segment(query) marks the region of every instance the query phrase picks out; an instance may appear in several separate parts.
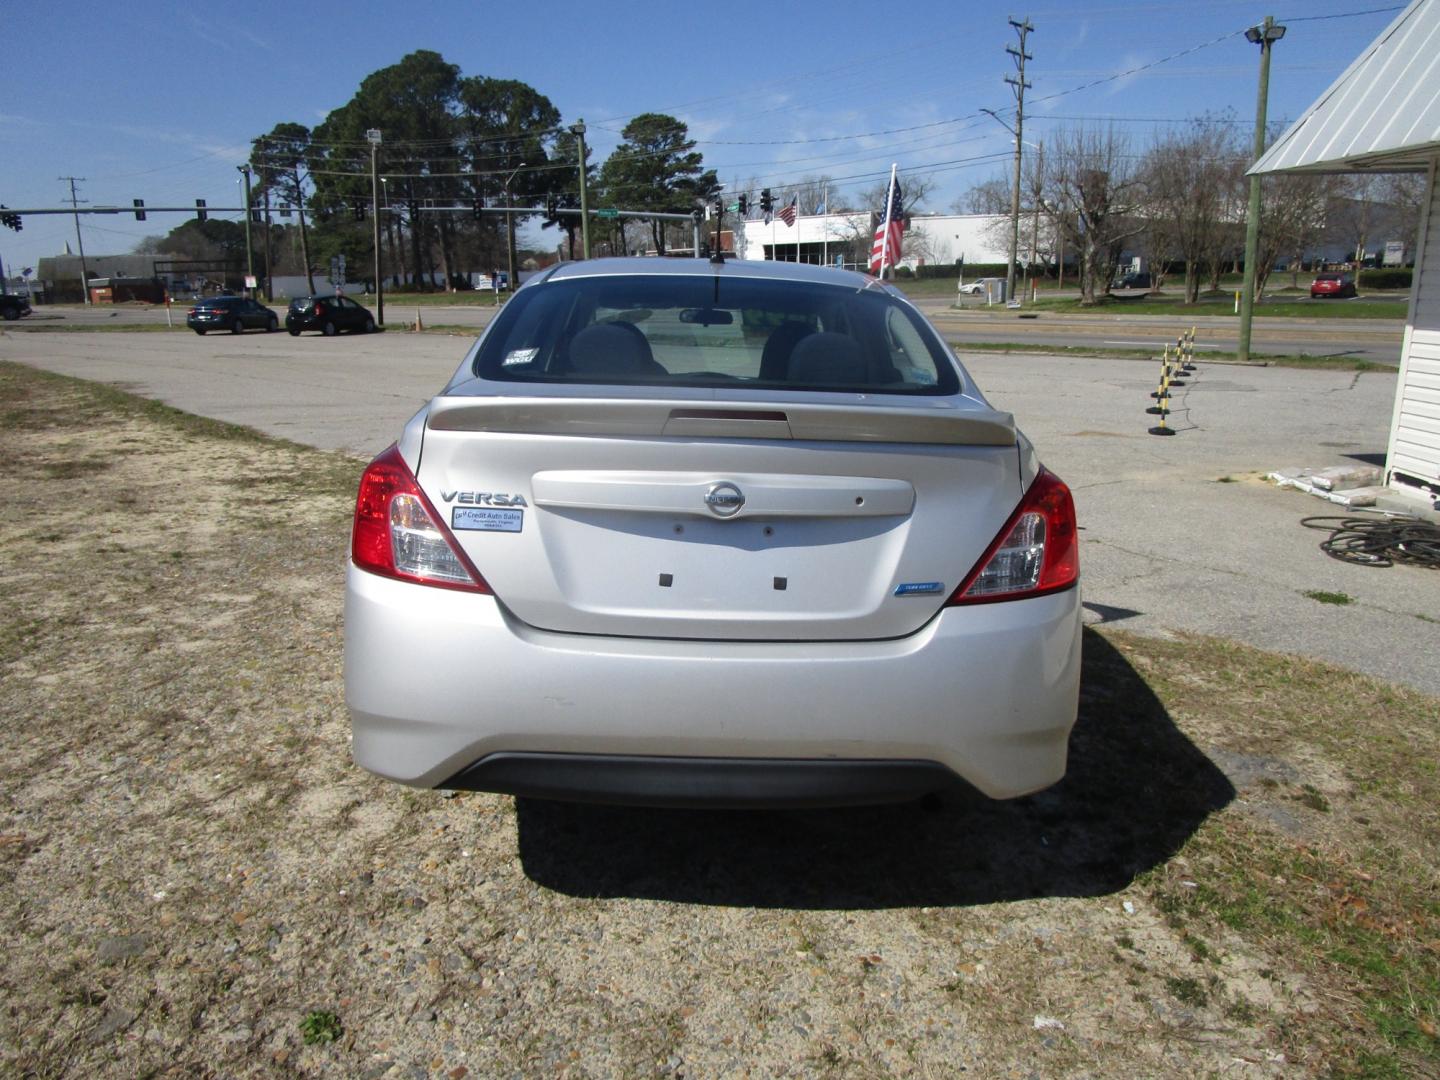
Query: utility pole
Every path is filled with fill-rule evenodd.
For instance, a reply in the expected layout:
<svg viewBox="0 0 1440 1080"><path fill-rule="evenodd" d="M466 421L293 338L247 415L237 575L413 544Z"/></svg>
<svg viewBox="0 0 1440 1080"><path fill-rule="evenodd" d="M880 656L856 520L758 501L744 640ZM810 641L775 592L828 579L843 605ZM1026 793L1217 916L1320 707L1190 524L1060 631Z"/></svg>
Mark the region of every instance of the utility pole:
<svg viewBox="0 0 1440 1080"><path fill-rule="evenodd" d="M587 260L591 258L591 253L588 208L587 177L587 156L585 142L586 127L582 117L570 130L577 137L579 174L582 243L582 257Z"/></svg>
<svg viewBox="0 0 1440 1080"><path fill-rule="evenodd" d="M380 218L379 187L377 167L377 150L382 141L382 132L378 129L368 129L365 134L370 146L370 167L372 194L372 223L373 269L376 288L377 320L380 325L384 326L384 297L382 267L382 255L380 241Z"/></svg>
<svg viewBox="0 0 1440 1080"><path fill-rule="evenodd" d="M1241 363L1249 361L1253 312L1257 274L1259 221L1261 210L1261 179L1253 174L1250 178L1249 204L1247 212L1244 275L1237 354ZM1266 16L1261 26L1253 26L1244 32L1248 41L1261 47L1261 56L1252 160L1252 165L1264 152L1271 45L1285 35L1286 27L1275 24L1273 16Z"/></svg>
<svg viewBox="0 0 1440 1080"><path fill-rule="evenodd" d="M514 168L506 179L503 189L506 206L507 267L508 276L507 283L507 292L512 296L516 287L515 264L515 246L514 215L509 210L512 204L510 186L518 172L525 168L527 163L523 161Z"/></svg>
<svg viewBox="0 0 1440 1080"><path fill-rule="evenodd" d="M266 274L264 293L267 303L273 303L273 275L272 234L269 193L270 189L267 182L263 191L264 213L263 219L265 228L264 241Z"/></svg>
<svg viewBox="0 0 1440 1080"><path fill-rule="evenodd" d="M1013 58L1017 68L1017 76L1006 76L1005 81L1011 85L1017 102L1016 121L1014 130L1015 140L1011 211L1012 223L1007 272L1006 298L1008 303L1015 299L1014 294L1019 236L1024 91L1032 85L1025 80L1025 63L1033 57L1025 51L1028 34L1034 29L1027 16L1023 21L1009 20L1009 25L1015 29L1019 40L1019 48L1007 45L1006 50Z"/></svg>
<svg viewBox="0 0 1440 1080"><path fill-rule="evenodd" d="M88 283L88 273L79 221L79 216L77 211L74 218L78 249L81 261L82 296L85 304L89 305L91 301ZM63 176L58 178L62 181L68 181L71 193L70 200L73 209L78 210L78 205L82 202L88 202L88 200L80 200L77 195L76 186L77 182L84 182L86 178L79 178L71 176Z"/></svg>
<svg viewBox="0 0 1440 1080"><path fill-rule="evenodd" d="M242 173L244 180L244 204L245 208L244 221L247 263L247 278L254 278L252 234L251 229L251 166L247 163L236 168Z"/></svg>

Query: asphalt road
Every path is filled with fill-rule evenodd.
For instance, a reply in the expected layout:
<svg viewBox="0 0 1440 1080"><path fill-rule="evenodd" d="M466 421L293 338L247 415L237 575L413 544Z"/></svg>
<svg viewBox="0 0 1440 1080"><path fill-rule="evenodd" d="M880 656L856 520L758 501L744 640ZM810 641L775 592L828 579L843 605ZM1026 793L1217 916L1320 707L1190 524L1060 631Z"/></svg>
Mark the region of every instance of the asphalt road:
<svg viewBox="0 0 1440 1080"><path fill-rule="evenodd" d="M1126 351L1141 348L1158 350L1194 325L1198 327L1197 349L1235 351L1238 332L1235 317L1222 315L1188 318L1136 315L1068 315L1042 314L1030 319L1008 310L954 309L947 298L919 298L916 302L953 343L1010 343L1038 348L1073 346ZM1256 319L1251 343L1254 352L1295 355L1342 355L1398 367L1404 324L1397 321L1338 318L1296 319ZM38 309L32 316L7 328L28 331L115 326L166 325L164 308L120 306L87 308L58 306ZM413 323L418 312L426 325L451 325L481 330L497 310L489 304L417 306L393 297L386 302L385 317L392 328ZM187 305L175 305L170 316L174 326L183 327ZM374 311L373 298L358 297Z"/></svg>
<svg viewBox="0 0 1440 1080"><path fill-rule="evenodd" d="M1319 467L1380 459L1386 444L1395 388L1394 374L1205 365L1174 400L1176 438L1147 435L1151 365L1105 358L976 353L967 360L975 379L997 406L1013 411L1046 463L1074 488L1083 532L1083 591L1090 619L1152 633L1196 631L1329 661L1440 695L1440 573L1408 567L1374 569L1342 564L1318 551L1321 534L1299 525L1304 516L1338 513L1331 504L1265 484L1257 475L1286 465ZM381 450L458 365L470 338L394 332L363 337L248 335L17 333L0 331L0 358L123 386L196 413L245 424L298 441L366 456ZM1304 596L1313 589L1348 594L1356 602L1339 608Z"/></svg>

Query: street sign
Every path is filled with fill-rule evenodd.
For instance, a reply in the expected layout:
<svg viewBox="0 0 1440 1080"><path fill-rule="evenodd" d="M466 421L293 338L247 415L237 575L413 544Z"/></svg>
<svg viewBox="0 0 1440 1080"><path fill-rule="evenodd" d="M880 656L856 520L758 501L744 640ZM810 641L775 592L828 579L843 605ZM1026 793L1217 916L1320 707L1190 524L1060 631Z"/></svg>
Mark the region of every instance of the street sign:
<svg viewBox="0 0 1440 1080"><path fill-rule="evenodd" d="M614 208L601 208L596 211L597 218L610 219L617 219L619 215L618 209Z"/></svg>

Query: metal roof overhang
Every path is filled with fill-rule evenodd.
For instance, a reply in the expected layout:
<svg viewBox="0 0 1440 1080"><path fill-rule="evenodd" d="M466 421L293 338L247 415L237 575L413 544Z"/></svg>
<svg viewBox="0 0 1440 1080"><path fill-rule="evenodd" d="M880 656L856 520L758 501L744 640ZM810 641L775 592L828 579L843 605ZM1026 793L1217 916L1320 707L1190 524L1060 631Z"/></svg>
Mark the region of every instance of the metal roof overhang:
<svg viewBox="0 0 1440 1080"><path fill-rule="evenodd" d="M1440 1L1414 0L1251 168L1248 174L1295 173L1423 172L1440 152Z"/></svg>

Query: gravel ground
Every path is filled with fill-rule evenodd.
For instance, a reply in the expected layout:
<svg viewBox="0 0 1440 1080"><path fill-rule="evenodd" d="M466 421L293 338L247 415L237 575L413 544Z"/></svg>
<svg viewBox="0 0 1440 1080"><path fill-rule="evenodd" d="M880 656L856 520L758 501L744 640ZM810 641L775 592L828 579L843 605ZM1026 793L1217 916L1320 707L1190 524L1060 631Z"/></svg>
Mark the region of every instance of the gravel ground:
<svg viewBox="0 0 1440 1080"><path fill-rule="evenodd" d="M1 445L14 474L0 533L6 614L0 632L0 991L0 1071L10 1075L360 1076L1001 1076L1318 1075L1332 1071L1350 1030L1369 1031L1357 989L1288 954L1284 941L1179 919L1160 900L1207 873L1202 838L1221 828L1269 851L1329 842L1325 813L1292 797L1303 781L1342 799L1345 785L1319 757L1276 753L1256 732L1161 701L1142 676L1165 643L1087 631L1084 699L1067 781L1032 799L840 811L742 814L604 809L408 790L373 778L350 763L340 667L342 566L356 466L352 460L257 437L92 386L0 365ZM1401 692L1401 701L1433 716L1437 702Z"/></svg>

